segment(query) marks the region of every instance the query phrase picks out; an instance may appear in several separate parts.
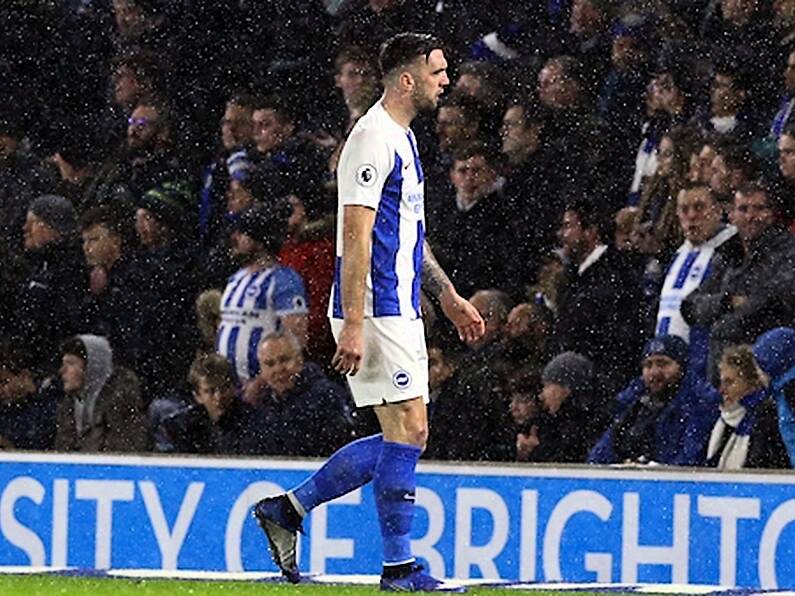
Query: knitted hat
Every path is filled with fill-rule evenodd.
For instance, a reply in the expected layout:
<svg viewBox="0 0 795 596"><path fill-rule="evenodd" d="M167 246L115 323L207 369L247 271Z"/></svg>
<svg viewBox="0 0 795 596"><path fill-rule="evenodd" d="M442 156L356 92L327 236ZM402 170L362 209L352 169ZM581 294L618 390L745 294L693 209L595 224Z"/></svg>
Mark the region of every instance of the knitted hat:
<svg viewBox="0 0 795 596"><path fill-rule="evenodd" d="M584 356L571 351L560 354L554 358L544 367L541 377L542 383L554 383L570 389L574 393L586 391L591 387L594 372L592 363Z"/></svg>
<svg viewBox="0 0 795 596"><path fill-rule="evenodd" d="M682 369L687 368L688 358L688 345L683 339L675 335L658 335L647 342L642 353L642 360L655 355L662 355L670 358L679 364Z"/></svg>
<svg viewBox="0 0 795 596"><path fill-rule="evenodd" d="M32 213L46 224L64 235L74 232L77 226L77 218L75 210L71 202L62 196L54 195L42 195L32 201L28 209Z"/></svg>
<svg viewBox="0 0 795 596"><path fill-rule="evenodd" d="M289 204L286 200L275 200L268 204L259 204L244 210L234 226L237 231L248 236L254 240L263 243L267 251L274 254L279 251L286 235L288 219L291 212Z"/></svg>
<svg viewBox="0 0 795 596"><path fill-rule="evenodd" d="M185 185L177 183L167 182L159 186L149 190L139 199L138 206L149 211L162 223L173 231L179 231L191 226L191 211L190 207L191 197L189 190Z"/></svg>
<svg viewBox="0 0 795 596"><path fill-rule="evenodd" d="M759 367L774 380L782 375L795 365L795 329L784 327L779 327L766 332L759 337L753 347L753 353Z"/></svg>

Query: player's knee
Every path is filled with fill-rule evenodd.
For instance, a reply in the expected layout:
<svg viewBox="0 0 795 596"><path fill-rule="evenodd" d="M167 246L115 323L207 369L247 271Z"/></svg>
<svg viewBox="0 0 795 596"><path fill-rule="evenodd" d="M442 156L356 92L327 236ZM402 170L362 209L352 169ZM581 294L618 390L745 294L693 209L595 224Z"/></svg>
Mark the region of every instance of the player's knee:
<svg viewBox="0 0 795 596"><path fill-rule="evenodd" d="M406 426L406 438L409 443L420 448L424 451L428 437L428 426L426 422L417 421Z"/></svg>

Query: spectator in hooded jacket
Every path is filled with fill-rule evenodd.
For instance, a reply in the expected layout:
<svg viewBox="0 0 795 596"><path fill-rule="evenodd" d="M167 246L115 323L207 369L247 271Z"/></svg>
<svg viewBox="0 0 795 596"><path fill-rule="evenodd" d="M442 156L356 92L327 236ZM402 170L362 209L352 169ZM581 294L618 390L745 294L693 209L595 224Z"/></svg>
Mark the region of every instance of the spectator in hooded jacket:
<svg viewBox="0 0 795 596"><path fill-rule="evenodd" d="M588 463L657 463L670 465L701 466L706 463L706 450L709 434L718 415L719 393L697 375L688 374L688 345L678 336L664 335L650 339L644 348L642 358L642 375L630 383L627 388L616 396L614 407L616 414L610 427L588 455Z"/></svg>
<svg viewBox="0 0 795 596"><path fill-rule="evenodd" d="M64 395L58 403L55 448L60 451L105 452L138 452L148 450L150 441L138 379L135 374L126 368L113 364L113 352L106 338L93 335L80 335L67 340L62 347L62 363L60 371Z"/></svg>

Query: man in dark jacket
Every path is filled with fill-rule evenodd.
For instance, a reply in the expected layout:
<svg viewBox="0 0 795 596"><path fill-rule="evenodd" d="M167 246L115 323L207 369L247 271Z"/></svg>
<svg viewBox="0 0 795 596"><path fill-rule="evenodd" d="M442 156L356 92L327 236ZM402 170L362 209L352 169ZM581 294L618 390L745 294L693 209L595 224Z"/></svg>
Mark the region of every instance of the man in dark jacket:
<svg viewBox="0 0 795 596"><path fill-rule="evenodd" d="M92 335L79 335L66 341L62 348L62 365L60 371L64 395L58 403L55 448L60 451L109 452L139 452L148 450L150 441L138 379L130 370L113 364L113 356L110 345L104 337Z"/></svg>
<svg viewBox="0 0 795 596"><path fill-rule="evenodd" d="M30 265L30 272L17 290L16 302L12 314L17 322L9 327L16 342L32 351L32 365L34 374L53 374L57 369L57 347L62 340L76 332L82 291L87 281L87 275L76 235L76 214L70 202L64 198L56 195L43 195L34 200L28 209L23 230L25 255Z"/></svg>
<svg viewBox="0 0 795 596"><path fill-rule="evenodd" d="M642 359L642 376L631 382L628 387L617 396L614 403L615 415L612 425L588 455L588 462L601 464L630 462L643 463L655 462L668 465L701 466L705 464L707 444L711 430L718 416L718 406L721 400L717 390L699 377L687 372L688 354L687 344L679 336L668 335L654 337L644 347Z"/></svg>
<svg viewBox="0 0 795 596"><path fill-rule="evenodd" d="M559 235L568 262L563 286L560 291L552 339L553 352L574 351L583 355L593 362L597 375L601 375L609 394L623 386L632 376L633 370L642 342L640 282L634 267L623 254L603 242L603 225L596 207L589 200L576 199L566 207Z"/></svg>
<svg viewBox="0 0 795 596"><path fill-rule="evenodd" d="M565 352L552 359L545 367L541 374L542 389L539 399L540 411L526 424L527 428L516 436L517 459L521 461L540 462L583 463L590 447L606 426L608 410L595 386L593 366L587 358L574 352Z"/></svg>
<svg viewBox="0 0 795 596"><path fill-rule="evenodd" d="M127 242L125 228L115 212L109 207L98 207L85 213L80 222L85 260L90 270L89 281L84 287L81 308L81 316L84 329L94 334L106 336L113 345L117 362L137 372L142 347L141 342L145 323L151 319L151 290L146 269L140 260L135 257Z"/></svg>
<svg viewBox="0 0 795 596"><path fill-rule="evenodd" d="M190 250L194 219L191 212L190 195L185 187L165 182L164 186L148 190L137 202L135 226L143 250L137 256L146 272L152 302L146 310L153 316L145 325L145 334L138 340L142 342L141 358L137 372L146 388L147 400L162 396L182 386L194 355L194 347L197 342L193 304L202 286L200 268L191 255Z"/></svg>
<svg viewBox="0 0 795 596"><path fill-rule="evenodd" d="M744 257L739 265L731 266L716 258L713 275L682 302L681 311L686 323L691 324L710 326L709 354L707 378L714 381L717 374L717 364L725 346L752 342L760 333L778 326L791 324L795 309L792 298L795 293L795 238L778 224L770 190L761 184L751 183L735 193L732 211L732 221L736 225L743 248Z"/></svg>
<svg viewBox="0 0 795 596"><path fill-rule="evenodd" d="M260 374L249 382L245 391L245 399L257 407L260 426L264 436L264 453L272 455L312 456L327 456L350 440L352 435L351 399L342 387L328 379L317 364L304 361L300 344L292 334L286 331L277 331L264 337L257 350L260 367Z"/></svg>

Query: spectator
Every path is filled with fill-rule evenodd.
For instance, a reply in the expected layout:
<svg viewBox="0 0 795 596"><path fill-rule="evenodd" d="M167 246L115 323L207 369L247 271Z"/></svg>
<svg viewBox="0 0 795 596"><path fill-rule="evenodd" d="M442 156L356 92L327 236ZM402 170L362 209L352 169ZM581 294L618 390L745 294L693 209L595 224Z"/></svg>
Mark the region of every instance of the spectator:
<svg viewBox="0 0 795 596"><path fill-rule="evenodd" d="M779 327L766 332L756 339L753 350L754 357L758 366L764 375L763 380L766 384L768 392L777 407L779 432L788 452L790 467L795 467L795 406L795 351L795 330L788 327Z"/></svg>
<svg viewBox="0 0 795 596"><path fill-rule="evenodd" d="M750 346L730 346L724 352L719 363L720 381L720 392L723 400L720 406L720 416L714 426L709 441L707 455L707 465L726 470L733 470L745 468L789 468L789 459L778 429L778 421L775 404L767 397Z"/></svg>
<svg viewBox="0 0 795 596"><path fill-rule="evenodd" d="M237 378L231 365L223 356L213 353L199 355L190 366L188 381L192 388L193 402L188 404L171 404L171 411L158 421L156 435L160 438L159 451L227 455L257 455L265 453L264 427L254 408L242 400L238 390Z"/></svg>
<svg viewBox="0 0 795 596"><path fill-rule="evenodd" d="M81 320L83 328L97 335L103 335L112 343L117 361L135 371L139 364L142 347L141 339L146 336L146 324L151 321L153 300L147 270L142 260L137 259L128 239L128 233L118 215L110 207L99 207L87 211L80 221L84 257L89 270L89 280L83 291L81 307Z"/></svg>
<svg viewBox="0 0 795 596"><path fill-rule="evenodd" d="M148 190L167 182L186 182L186 173L176 154L171 112L165 104L155 99L140 100L128 119L126 146L122 153L108 161L100 168L94 181L88 190L85 202L86 209L107 204L121 210L125 214L132 213L134 200Z"/></svg>
<svg viewBox="0 0 795 596"><path fill-rule="evenodd" d="M709 109L697 114L695 120L705 134L713 133L717 139L727 138L734 143L748 142L757 132L750 104L751 85L744 66L739 63L745 56L733 58L726 56L717 62L710 82Z"/></svg>
<svg viewBox="0 0 795 596"><path fill-rule="evenodd" d="M135 225L143 250L139 256L147 275L150 304L143 307L153 315L147 322L145 335L139 339L143 345L137 371L143 383L147 400L166 394L180 387L187 375L196 342L194 331L195 323L191 307L202 285L200 269L189 251L195 240L193 222L189 206L190 195L184 187L167 183L162 186L148 191L137 202Z"/></svg>
<svg viewBox="0 0 795 596"><path fill-rule="evenodd" d="M358 120L374 102L381 87L378 75L378 68L374 59L375 54L361 47L352 46L343 49L338 53L335 62L336 71L334 80L336 88L340 90L347 112L347 119L341 129L343 139Z"/></svg>
<svg viewBox="0 0 795 596"><path fill-rule="evenodd" d="M715 143L713 147L716 153L711 165L712 174L709 183L713 192L726 213L730 213L732 202L737 191L757 177L758 169L756 160L749 147L741 145L734 145L722 143Z"/></svg>
<svg viewBox="0 0 795 596"><path fill-rule="evenodd" d="M514 439L509 418L509 407L504 390L506 382L507 364L505 357L505 323L511 307L510 298L503 292L496 290L480 290L470 298L483 317L489 331L478 344L472 346L453 366L446 354L442 354L443 361L450 363L453 369L434 402L432 424L428 444L428 457L433 459L456 460L508 461L513 459ZM465 436L461 436L460 429L464 426L472 430Z"/></svg>
<svg viewBox="0 0 795 596"><path fill-rule="evenodd" d="M554 167L545 143L545 134L542 115L539 106L529 99L517 99L510 103L503 117L501 133L502 139L502 152L509 164L504 191L505 198L511 211L515 256L514 262L524 264L514 274L528 281L536 276L543 251L554 245L556 229L563 209L560 199L560 189L548 174Z"/></svg>
<svg viewBox="0 0 795 596"><path fill-rule="evenodd" d="M537 95L542 106L548 110L544 123L544 142L549 151L549 159L553 167L548 176L558 188L576 186L590 191L602 201L605 211L612 213L614 207L618 207L616 180L612 177L617 169L610 163L611 133L593 114L588 104L581 64L574 57L563 55L551 58L546 61L538 76Z"/></svg>
<svg viewBox="0 0 795 596"><path fill-rule="evenodd" d="M783 78L784 86L784 93L781 97L778 111L775 115L771 124L769 132L769 139L772 143L776 143L790 120L795 102L795 50L791 50L787 57L786 65Z"/></svg>
<svg viewBox="0 0 795 596"><path fill-rule="evenodd" d="M320 204L327 211L322 201L323 194L322 187L323 174L326 170L327 157L322 154L314 143L299 132L299 122L293 108L284 97L272 96L258 100L253 115L253 138L256 151L254 153L258 170L272 197L284 197L291 194L298 196L305 203Z"/></svg>
<svg viewBox="0 0 795 596"><path fill-rule="evenodd" d="M631 376L632 366L642 345L643 333L640 323L641 302L639 274L634 271L627 257L605 243L604 226L595 206L587 200L573 199L565 209L559 234L567 260L565 281L559 293L552 339L552 353L575 351L589 359L610 392L624 384Z"/></svg>
<svg viewBox="0 0 795 596"><path fill-rule="evenodd" d="M52 380L48 379L37 385L28 362L29 358L20 347L9 347L0 350L0 436L15 449L48 450L53 448L55 434L56 396L52 390L53 386Z"/></svg>
<svg viewBox="0 0 795 596"><path fill-rule="evenodd" d="M632 381L615 399L615 416L611 426L589 453L587 462L604 464L624 462L700 466L706 463L706 449L710 431L716 419L720 396L714 388L697 376L687 373L687 344L676 335L653 337L645 346L642 356L642 376Z"/></svg>
<svg viewBox="0 0 795 596"><path fill-rule="evenodd" d="M516 438L517 456L518 461L554 463L583 463L590 447L603 431L608 421L608 410L597 391L592 363L582 355L572 352L564 352L551 360L544 368L541 375L542 389L538 398L539 411L527 424L530 430L518 433Z"/></svg>
<svg viewBox="0 0 795 596"><path fill-rule="evenodd" d="M257 408L264 437L263 452L272 455L287 455L312 457L327 456L351 439L353 428L352 401L347 392L326 377L317 364L304 360L301 347L297 338L290 333L277 331L264 336L256 352L260 367L259 374L248 383L245 390L244 399Z"/></svg>
<svg viewBox="0 0 795 596"><path fill-rule="evenodd" d="M735 266L721 262L715 262L711 277L682 302L681 311L685 321L691 325L704 325L710 327L709 340L708 379L715 380L717 376L717 362L726 346L751 341L764 331L792 321L793 267L795 260L795 237L776 224L774 207L769 189L760 184L752 183L744 187L735 194L732 217L743 247L743 261Z"/></svg>
<svg viewBox="0 0 795 596"><path fill-rule="evenodd" d="M659 144L657 168L654 174L645 184L639 204L640 218L638 230L640 251L651 259L656 259L658 265L667 263L681 241L681 234L676 215L676 201L680 190L684 187L692 156L699 148L700 140L693 130L685 127L675 127L663 136Z"/></svg>
<svg viewBox="0 0 795 596"><path fill-rule="evenodd" d="M795 122L786 127L779 140L778 145L778 172L777 181L779 185L779 190L781 194L779 198L783 213L784 223L790 222L790 226L795 216Z"/></svg>
<svg viewBox="0 0 795 596"><path fill-rule="evenodd" d="M255 97L244 94L237 94L230 97L226 102L221 122L220 135L221 144L213 161L203 169L201 176L201 188L199 202L199 233L202 247L207 250L217 242L219 237L225 236L224 215L227 211L226 200L226 193L231 180L243 179L247 176L249 167L249 157L253 142L253 114L256 103Z"/></svg>
<svg viewBox="0 0 795 596"><path fill-rule="evenodd" d="M21 239L21 231L28 206L35 196L34 178L32 174L34 167L34 159L24 145L25 129L21 121L21 117L15 114L0 114L0 243L16 247Z"/></svg>
<svg viewBox="0 0 795 596"><path fill-rule="evenodd" d="M511 264L500 256L500 248L512 242L511 225L511 212L502 193L504 179L499 176L495 156L483 145L473 145L456 152L450 174L456 194L448 199L435 227L434 250L456 287L466 295L479 288L500 287L515 289L512 285L522 280L511 276ZM472 249L478 250L478 259L472 259Z"/></svg>
<svg viewBox="0 0 795 596"><path fill-rule="evenodd" d="M335 347L328 320L327 311L334 273L335 254L333 240L333 220L310 208L293 194L288 199L292 207L292 213L288 221L287 237L278 254L278 259L281 264L296 271L304 281L308 298L307 340L305 351L308 358L316 362L330 363Z"/></svg>
<svg viewBox="0 0 795 596"><path fill-rule="evenodd" d="M642 19L636 21L626 20L615 21L611 29L611 66L605 76L597 97L597 113L607 124L618 132L618 139L633 139L641 129L643 122L646 87L649 79L650 39L653 35L649 21ZM635 149L630 142L626 148L627 153Z"/></svg>
<svg viewBox="0 0 795 596"><path fill-rule="evenodd" d="M506 355L515 366L529 366L533 368L540 369L542 365L550 360L548 349L549 338L553 327L553 313L543 304L530 302L516 305L509 313L505 324Z"/></svg>
<svg viewBox="0 0 795 596"><path fill-rule="evenodd" d="M76 215L72 206L65 198L55 195L42 195L34 200L29 206L23 228L25 255L29 263L29 272L16 289L14 309L4 315L14 323L7 323L10 335L15 337L14 342L32 351L32 371L37 377L52 374L57 370L57 348L60 342L76 332L82 292L88 278L76 236Z"/></svg>
<svg viewBox="0 0 795 596"><path fill-rule="evenodd" d="M289 206L284 202L269 206L258 206L243 212L232 235L232 254L240 261L242 268L230 278L223 293L221 305L221 321L216 341L216 349L232 363L239 378L244 384L258 375L260 367L255 353L261 338L274 331L283 329L291 332L303 345L306 341L307 325L307 303L303 281L296 272L277 263L276 258L286 233Z"/></svg>
<svg viewBox="0 0 795 596"><path fill-rule="evenodd" d="M658 164L658 146L663 137L672 127L686 123L692 114L690 102L689 74L682 63L677 61L672 57L663 57L655 70L647 90L646 105L647 120L643 125L641 131L641 141L636 155L634 172L627 202L631 205L636 205L641 196L646 179L656 172Z"/></svg>
<svg viewBox="0 0 795 596"><path fill-rule="evenodd" d="M110 345L104 337L92 335L78 335L64 342L62 349L62 362L60 373L64 395L58 403L55 447L58 451L109 452L145 451L150 444L138 379L129 369L113 364L113 356Z"/></svg>
<svg viewBox="0 0 795 596"><path fill-rule="evenodd" d="M689 361L688 368L692 373L706 379L709 347L709 329L702 326L688 326L681 313L681 302L713 275L716 263L725 263L731 266L738 266L742 259L742 246L735 227L721 223L721 209L709 187L693 185L680 190L677 200L676 211L685 241L679 248L668 268L659 298L659 307L656 317L656 335L677 335L689 343Z"/></svg>

